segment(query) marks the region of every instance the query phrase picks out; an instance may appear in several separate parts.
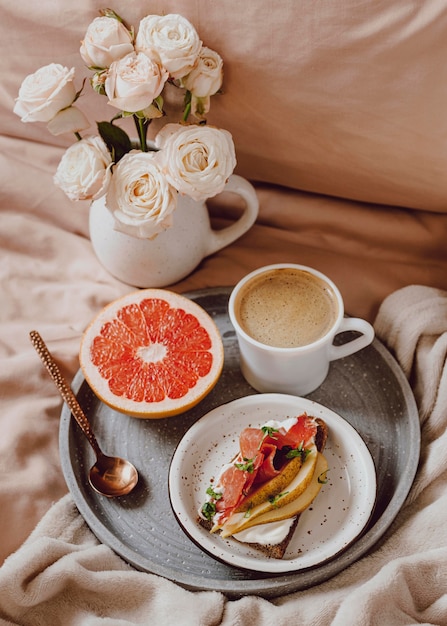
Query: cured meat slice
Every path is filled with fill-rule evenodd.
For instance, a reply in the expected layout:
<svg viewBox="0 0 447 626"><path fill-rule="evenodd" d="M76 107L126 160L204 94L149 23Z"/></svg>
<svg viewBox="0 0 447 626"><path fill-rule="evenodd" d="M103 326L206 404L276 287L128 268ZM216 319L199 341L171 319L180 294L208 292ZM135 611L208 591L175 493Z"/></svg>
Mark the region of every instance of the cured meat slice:
<svg viewBox="0 0 447 626"><path fill-rule="evenodd" d="M313 417L309 417L306 413L298 416L297 421L287 432L285 436L281 439L282 445L280 446L289 445L293 448L298 447L301 443L305 448L313 442L317 432L317 422Z"/></svg>
<svg viewBox="0 0 447 626"><path fill-rule="evenodd" d="M262 444L264 438L264 434L261 428L246 428L241 432L239 441L240 451L242 457L248 459L253 459L260 453Z"/></svg>
<svg viewBox="0 0 447 626"><path fill-rule="evenodd" d="M219 486L223 488L223 497L216 502L216 510L220 512L228 510L233 510L241 499L246 480L245 473L241 471L234 465L225 470L225 471L221 476L219 482Z"/></svg>
<svg viewBox="0 0 447 626"><path fill-rule="evenodd" d="M283 448L288 450L305 448L314 441L317 430L317 424L314 418L303 414L298 416L296 421L288 431L281 429L246 428L241 432L239 442L240 452L233 464L223 472L218 482L218 486L222 489L222 495L215 503L216 511L220 513L219 524L223 523L232 513L236 509L240 508L243 503L247 501L253 491L280 474L288 462L286 454L278 454Z"/></svg>
<svg viewBox="0 0 447 626"><path fill-rule="evenodd" d="M274 461L275 463L275 457L278 450L277 446L273 444L269 443L264 443L262 447L263 456L264 456L263 462L259 469L257 473L256 480L257 484L263 483L270 480L274 477L280 473L280 469L275 468Z"/></svg>

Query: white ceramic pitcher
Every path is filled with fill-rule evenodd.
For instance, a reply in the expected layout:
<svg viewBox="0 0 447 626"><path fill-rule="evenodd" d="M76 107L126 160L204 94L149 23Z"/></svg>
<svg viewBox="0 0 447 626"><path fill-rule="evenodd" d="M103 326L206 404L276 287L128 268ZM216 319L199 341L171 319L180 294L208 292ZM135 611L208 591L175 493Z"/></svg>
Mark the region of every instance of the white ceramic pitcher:
<svg viewBox="0 0 447 626"><path fill-rule="evenodd" d="M259 202L254 188L246 179L233 174L229 179L224 190L241 196L245 204L244 212L232 225L220 230L212 230L206 202L200 202L179 194L177 208L174 214L173 225L153 239L139 239L115 230L113 217L106 206L104 196L91 204L89 224L90 236L93 248L100 262L113 276L130 285L143 288L168 286L182 279L192 272L203 259L233 242L249 230L258 216Z"/></svg>

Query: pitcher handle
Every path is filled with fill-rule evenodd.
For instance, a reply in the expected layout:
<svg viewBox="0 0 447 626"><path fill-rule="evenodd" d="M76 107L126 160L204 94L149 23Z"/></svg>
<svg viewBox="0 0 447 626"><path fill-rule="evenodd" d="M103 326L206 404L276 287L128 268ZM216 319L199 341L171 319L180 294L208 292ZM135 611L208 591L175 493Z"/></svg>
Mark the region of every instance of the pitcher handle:
<svg viewBox="0 0 447 626"><path fill-rule="evenodd" d="M244 178L238 175L233 174L230 177L223 191L234 193L242 197L245 202L245 208L243 213L238 220L231 225L220 230L211 230L211 234L205 252L205 256L210 255L235 241L237 239L250 229L256 220L259 212L259 201L254 187Z"/></svg>

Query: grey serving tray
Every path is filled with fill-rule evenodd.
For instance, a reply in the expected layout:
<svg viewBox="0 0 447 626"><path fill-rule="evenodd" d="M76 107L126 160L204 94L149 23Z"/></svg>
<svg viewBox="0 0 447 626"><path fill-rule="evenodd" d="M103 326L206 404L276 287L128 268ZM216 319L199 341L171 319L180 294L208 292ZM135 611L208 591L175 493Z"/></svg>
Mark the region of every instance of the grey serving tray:
<svg viewBox="0 0 447 626"><path fill-rule="evenodd" d="M191 590L218 590L233 598L251 594L273 597L304 589L327 580L373 550L383 538L402 506L414 480L420 454L420 429L417 409L411 389L398 364L379 340L356 354L332 363L328 377L320 388L307 397L334 410L356 428L370 450L377 472L377 498L372 516L362 535L334 558L311 568L290 573L272 575L232 567L213 559L189 539L178 524L171 509L168 488L168 474L171 459L176 446L189 427L210 410L231 400L257 393L244 380L239 369L237 340L227 314L227 304L231 288L215 288L185 294L206 309L214 319L222 335L225 351L224 371L216 387L198 406L179 416L158 420L141 420L117 413L99 401L92 392L79 371L73 379L72 387L86 413L105 452L130 459L139 470L140 480L134 492L123 498L109 499L94 492L88 484L88 472L95 459L92 450L74 421L67 406L63 406L60 424L60 456L65 479L77 507L94 534L136 569L165 577Z"/></svg>

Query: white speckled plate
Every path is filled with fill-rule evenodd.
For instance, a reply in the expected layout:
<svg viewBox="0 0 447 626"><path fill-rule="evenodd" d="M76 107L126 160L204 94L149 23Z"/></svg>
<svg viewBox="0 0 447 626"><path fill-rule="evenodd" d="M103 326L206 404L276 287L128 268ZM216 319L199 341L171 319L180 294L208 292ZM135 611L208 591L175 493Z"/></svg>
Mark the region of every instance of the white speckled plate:
<svg viewBox="0 0 447 626"><path fill-rule="evenodd" d="M336 413L311 400L280 394L260 394L239 399L216 408L197 421L181 440L174 454L170 468L169 483L171 503L175 515L187 535L212 556L231 565L262 572L279 573L299 570L317 565L335 556L355 540L366 526L373 510L376 497L376 478L374 464L367 447L355 429ZM260 427L268 420L282 420L304 413L324 419L330 432L324 454L329 464L328 483L324 485L311 507L300 516L299 523L283 560L272 559L240 542L209 533L197 523L198 511L205 500L206 490L223 465L237 454L239 435L244 427Z"/></svg>

